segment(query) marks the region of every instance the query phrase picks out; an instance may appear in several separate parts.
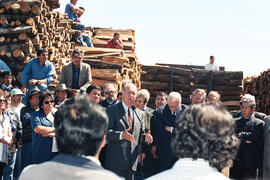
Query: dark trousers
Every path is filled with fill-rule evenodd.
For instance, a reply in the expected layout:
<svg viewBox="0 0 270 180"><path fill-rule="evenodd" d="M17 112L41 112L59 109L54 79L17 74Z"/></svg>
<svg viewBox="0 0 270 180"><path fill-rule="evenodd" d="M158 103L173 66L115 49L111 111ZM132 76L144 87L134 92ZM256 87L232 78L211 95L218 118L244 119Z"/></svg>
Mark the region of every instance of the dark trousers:
<svg viewBox="0 0 270 180"><path fill-rule="evenodd" d="M240 180L256 180L257 176L257 168L247 168L244 163L243 161L235 161L233 166L230 170L230 177L231 179Z"/></svg>
<svg viewBox="0 0 270 180"><path fill-rule="evenodd" d="M134 180L134 178L135 172L131 170L127 170L129 169L125 170L118 170L112 171L118 175L118 176L126 178L124 179L126 180Z"/></svg>
<svg viewBox="0 0 270 180"><path fill-rule="evenodd" d="M0 162L0 178L2 178L4 170L6 166L6 163Z"/></svg>

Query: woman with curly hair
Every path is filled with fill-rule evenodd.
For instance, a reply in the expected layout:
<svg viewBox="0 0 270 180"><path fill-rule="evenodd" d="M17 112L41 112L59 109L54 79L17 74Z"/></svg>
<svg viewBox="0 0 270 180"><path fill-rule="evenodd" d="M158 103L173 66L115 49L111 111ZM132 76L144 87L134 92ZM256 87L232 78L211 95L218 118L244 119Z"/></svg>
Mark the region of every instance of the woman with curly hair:
<svg viewBox="0 0 270 180"><path fill-rule="evenodd" d="M197 180L227 180L228 178L221 174L219 171L226 167L231 166L234 158L237 152L239 142L234 133L234 120L227 110L223 107L218 105L202 104L194 105L187 109L176 122L178 126L174 137L172 141L172 146L175 154L179 159L171 169L163 172L152 177L151 180L162 179L178 179L184 180L188 179Z"/></svg>

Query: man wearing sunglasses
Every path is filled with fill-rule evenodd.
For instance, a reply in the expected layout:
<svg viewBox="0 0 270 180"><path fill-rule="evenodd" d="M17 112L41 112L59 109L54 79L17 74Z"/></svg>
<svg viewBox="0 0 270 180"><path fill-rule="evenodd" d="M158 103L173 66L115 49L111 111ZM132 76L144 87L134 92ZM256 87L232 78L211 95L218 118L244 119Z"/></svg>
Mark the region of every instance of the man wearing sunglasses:
<svg viewBox="0 0 270 180"><path fill-rule="evenodd" d="M62 84L66 84L66 87L72 89L71 92L73 96L81 92L81 93L85 92L87 87L91 85L92 81L91 73L91 69L90 65L87 64L82 62L83 58L83 53L80 49L75 49L72 54L72 62L69 63L64 66L63 66L61 74L60 73L60 78L59 83Z"/></svg>
<svg viewBox="0 0 270 180"><path fill-rule="evenodd" d="M105 98L104 100L100 102L100 105L106 108L111 106L116 103L117 99L117 87L116 85L111 83L108 83L103 86L103 91Z"/></svg>

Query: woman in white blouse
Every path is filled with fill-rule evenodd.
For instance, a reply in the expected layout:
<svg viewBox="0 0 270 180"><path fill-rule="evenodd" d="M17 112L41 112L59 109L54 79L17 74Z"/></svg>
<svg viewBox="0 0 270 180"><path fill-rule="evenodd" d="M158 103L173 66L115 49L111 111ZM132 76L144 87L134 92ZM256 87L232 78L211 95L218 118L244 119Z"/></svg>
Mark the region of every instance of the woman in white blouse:
<svg viewBox="0 0 270 180"><path fill-rule="evenodd" d="M9 118L6 114L3 113L3 109L4 111L6 101L4 92L0 89L0 176L2 177L5 167L8 162L8 145L12 144L11 143L12 136L11 131L10 119Z"/></svg>

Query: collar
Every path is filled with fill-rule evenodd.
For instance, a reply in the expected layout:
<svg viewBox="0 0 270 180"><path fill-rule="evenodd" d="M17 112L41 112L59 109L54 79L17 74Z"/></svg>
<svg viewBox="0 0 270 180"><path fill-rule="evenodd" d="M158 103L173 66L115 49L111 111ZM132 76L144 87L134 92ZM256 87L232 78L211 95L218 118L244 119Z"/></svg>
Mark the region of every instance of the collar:
<svg viewBox="0 0 270 180"><path fill-rule="evenodd" d="M84 158L88 159L92 161L98 165L101 166L101 164L99 160L93 156L81 156Z"/></svg>
<svg viewBox="0 0 270 180"><path fill-rule="evenodd" d="M81 65L81 62L78 68L75 68L74 64L73 63L74 62L70 62L72 63L72 68L75 70L76 70L80 69Z"/></svg>
<svg viewBox="0 0 270 180"><path fill-rule="evenodd" d="M122 104L124 109L126 113L128 112L128 108L129 108L124 102L122 99Z"/></svg>

